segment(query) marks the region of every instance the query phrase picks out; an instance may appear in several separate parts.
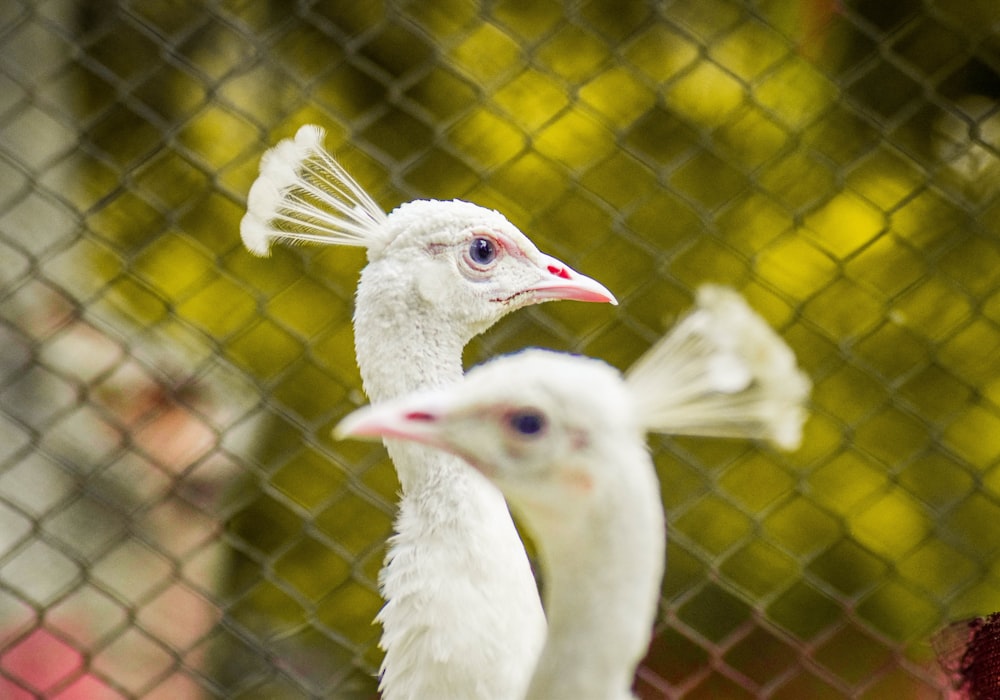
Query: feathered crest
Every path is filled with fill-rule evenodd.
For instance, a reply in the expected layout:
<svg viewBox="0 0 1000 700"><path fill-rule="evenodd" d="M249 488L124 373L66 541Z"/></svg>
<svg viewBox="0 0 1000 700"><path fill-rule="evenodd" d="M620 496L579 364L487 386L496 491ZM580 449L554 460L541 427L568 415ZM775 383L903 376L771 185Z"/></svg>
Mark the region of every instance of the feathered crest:
<svg viewBox="0 0 1000 700"><path fill-rule="evenodd" d="M805 414L804 404L812 384L797 367L794 354L779 336L732 290L716 286L705 286L698 290L696 308L678 322L672 331L640 358L626 374L627 382L636 399L639 412L650 431L674 434L767 439L783 449L794 449L799 445Z"/></svg>
<svg viewBox="0 0 1000 700"><path fill-rule="evenodd" d="M300 128L293 139L285 139L262 155L259 176L251 187L247 200L247 210L240 227L242 240L249 251L260 256L268 256L273 240L359 246L375 252L387 244L386 214L338 162L323 147L324 129L314 125L307 125Z"/></svg>

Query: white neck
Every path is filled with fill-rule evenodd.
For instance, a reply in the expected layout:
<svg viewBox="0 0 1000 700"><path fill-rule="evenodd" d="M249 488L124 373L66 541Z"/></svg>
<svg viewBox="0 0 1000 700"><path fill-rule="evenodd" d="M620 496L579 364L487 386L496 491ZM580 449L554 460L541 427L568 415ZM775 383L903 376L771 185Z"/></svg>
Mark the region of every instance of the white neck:
<svg viewBox="0 0 1000 700"><path fill-rule="evenodd" d="M418 291L401 279L395 278L390 269L373 262L363 270L357 291L354 324L356 353L366 392L372 402L384 401L420 389L457 381L462 377L462 353L464 346L470 339L457 324L450 323L429 304L418 302Z"/></svg>
<svg viewBox="0 0 1000 700"><path fill-rule="evenodd" d="M545 607L548 618L548 636L530 686L526 700L617 700L632 697L630 690L635 669L647 650L657 606L664 565L665 549L665 526L657 481L648 453L642 450L631 457L644 463L642 470L621 470L639 475L633 484L623 481L615 499L601 503L602 509L583 514L577 522L528 523L538 525L544 578Z"/></svg>
<svg viewBox="0 0 1000 700"><path fill-rule="evenodd" d="M365 390L372 404L387 400L418 390L455 382L462 378L462 350L469 338L462 337L454 324L449 324L435 314L434 306L419 303L416 290L376 262L372 262L364 269L358 286L354 324L356 354ZM424 467L426 461L416 456L430 453L424 447L387 440L387 446L399 476L404 493L408 493L416 484L432 477Z"/></svg>
<svg viewBox="0 0 1000 700"><path fill-rule="evenodd" d="M380 583L386 603L378 618L383 628L381 645L386 652L381 685L383 700L468 700L522 697L544 639L545 623L537 589L525 551L500 491L458 458L414 443L386 440L386 444L404 491ZM397 286L371 263L364 271L358 289L355 319L356 352L365 389L373 404L414 390L458 381L462 375L462 350L469 338L459 336L453 326L434 317L433 307L413 308L413 290Z"/></svg>

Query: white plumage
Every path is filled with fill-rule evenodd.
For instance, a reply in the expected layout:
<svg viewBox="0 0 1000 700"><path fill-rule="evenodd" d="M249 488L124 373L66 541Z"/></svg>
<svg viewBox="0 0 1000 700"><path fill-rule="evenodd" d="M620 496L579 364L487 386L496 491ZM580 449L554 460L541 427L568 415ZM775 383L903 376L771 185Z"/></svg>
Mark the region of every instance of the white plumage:
<svg viewBox="0 0 1000 700"><path fill-rule="evenodd" d="M391 436L441 448L460 455L498 485L538 541L543 567L548 636L525 696L531 700L616 700L629 698L633 674L648 645L664 566L665 528L655 471L644 441L645 431L766 438L788 449L799 443L809 382L795 366L794 356L780 338L731 291L710 286L699 293L699 307L642 358L625 378L601 361L532 349L473 368L461 383L359 410L337 427L339 436Z"/></svg>
<svg viewBox="0 0 1000 700"><path fill-rule="evenodd" d="M614 297L602 286L541 252L499 213L462 201L414 201L402 205L387 216L322 147L322 130L304 126L293 139L280 143L262 158L260 177L251 188L241 234L249 251L267 255L274 240L343 244L367 247L368 261L358 285L354 321L356 352L365 390L374 403L416 390L455 382L462 377L462 350L468 341L514 309L553 299L614 302ZM544 636L545 622L530 565L500 492L456 458L414 443L385 440L404 491L380 584L387 603L379 614L385 655L380 686L385 700L427 699L498 700L522 695Z"/></svg>

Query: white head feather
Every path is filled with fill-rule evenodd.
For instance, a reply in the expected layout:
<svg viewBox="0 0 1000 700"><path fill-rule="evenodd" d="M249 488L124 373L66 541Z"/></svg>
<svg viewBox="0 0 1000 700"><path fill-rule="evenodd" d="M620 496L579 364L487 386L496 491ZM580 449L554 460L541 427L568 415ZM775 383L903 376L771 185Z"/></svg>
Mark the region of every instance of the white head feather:
<svg viewBox="0 0 1000 700"><path fill-rule="evenodd" d="M247 212L241 223L241 237L248 250L257 255L268 256L273 241L331 243L368 248L370 256L377 255L391 239L386 226L387 215L365 191L323 147L324 130L314 124L300 127L294 138L281 141L262 156L259 176L248 193Z"/></svg>
<svg viewBox="0 0 1000 700"><path fill-rule="evenodd" d="M464 201L417 200L403 203L387 215L323 146L324 131L318 126L301 126L294 139L285 139L262 155L259 176L248 191L247 212L241 222L241 237L248 251L266 257L275 241L366 247L369 263L386 263L392 270L367 266L365 276L376 278L374 287L385 287L390 278L402 275L407 283L422 275L420 291L443 312L463 301L455 272L467 273L481 293L496 292L489 309L479 308L481 318L468 327L463 343L513 309L553 299L571 299L617 303L610 290L542 252L499 212ZM503 264L456 265L449 271L431 263L451 249L468 252L468 245L478 237L488 238L498 260L508 254ZM400 308L401 298L383 301L383 305L406 320L414 315Z"/></svg>

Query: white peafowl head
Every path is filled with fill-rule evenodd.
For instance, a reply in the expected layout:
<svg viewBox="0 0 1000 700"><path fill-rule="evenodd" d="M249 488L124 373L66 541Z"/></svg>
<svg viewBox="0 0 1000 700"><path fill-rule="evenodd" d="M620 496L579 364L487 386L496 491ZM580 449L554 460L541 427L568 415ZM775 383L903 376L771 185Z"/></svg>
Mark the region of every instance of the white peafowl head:
<svg viewBox="0 0 1000 700"><path fill-rule="evenodd" d="M541 253L527 237L498 212L463 201L416 200L403 204L387 215L323 147L324 130L312 125L301 127L294 138L284 140L262 156L260 174L248 194L248 211L241 223L241 236L249 252L268 256L273 241L306 242L366 247L369 260L362 281L383 307L404 305L451 316L472 330L470 337L486 328L508 312L535 303L558 299L617 303L610 290L552 257Z"/></svg>

